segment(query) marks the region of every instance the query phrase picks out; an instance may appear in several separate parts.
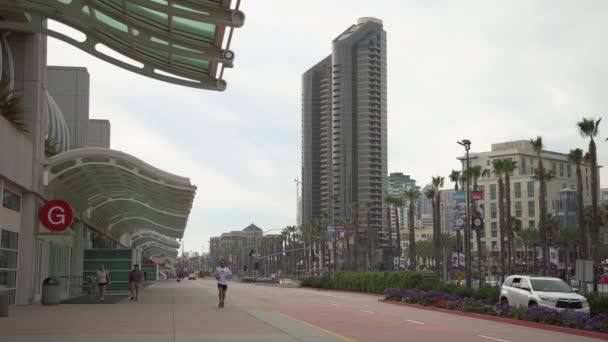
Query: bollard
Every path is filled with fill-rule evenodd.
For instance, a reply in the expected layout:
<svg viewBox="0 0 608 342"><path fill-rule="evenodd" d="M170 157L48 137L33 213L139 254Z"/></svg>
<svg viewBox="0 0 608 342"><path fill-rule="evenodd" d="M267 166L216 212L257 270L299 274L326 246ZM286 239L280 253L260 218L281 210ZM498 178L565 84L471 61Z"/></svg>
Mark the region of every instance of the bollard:
<svg viewBox="0 0 608 342"><path fill-rule="evenodd" d="M0 294L0 317L8 317L9 313L9 296Z"/></svg>

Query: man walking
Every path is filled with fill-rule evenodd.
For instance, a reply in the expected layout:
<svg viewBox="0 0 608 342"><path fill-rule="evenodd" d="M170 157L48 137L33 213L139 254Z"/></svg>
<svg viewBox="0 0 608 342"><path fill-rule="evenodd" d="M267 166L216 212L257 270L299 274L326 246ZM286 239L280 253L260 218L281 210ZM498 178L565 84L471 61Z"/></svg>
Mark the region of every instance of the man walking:
<svg viewBox="0 0 608 342"><path fill-rule="evenodd" d="M219 298L219 307L224 307L225 296L227 289L227 280L232 276L230 269L227 267L225 267L225 261L220 259L220 266L216 268L215 277L217 279L218 285L217 283L218 288Z"/></svg>
<svg viewBox="0 0 608 342"><path fill-rule="evenodd" d="M139 268L139 264L134 264L134 269L130 272L129 273L128 277L130 290L131 292L131 296L130 300L133 301L133 299L136 303L138 300L139 292L141 285L141 283L143 278L143 274Z"/></svg>

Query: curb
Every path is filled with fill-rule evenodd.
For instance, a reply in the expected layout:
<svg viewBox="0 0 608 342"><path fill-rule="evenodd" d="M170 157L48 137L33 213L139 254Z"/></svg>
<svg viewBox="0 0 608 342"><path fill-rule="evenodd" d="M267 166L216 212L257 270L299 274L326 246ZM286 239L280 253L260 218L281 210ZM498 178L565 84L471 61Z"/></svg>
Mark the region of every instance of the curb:
<svg viewBox="0 0 608 342"><path fill-rule="evenodd" d="M383 299L379 299L378 301L383 303L420 309L430 311L434 311L449 314L498 322L527 327L563 333L572 335L583 336L600 339L608 341L608 334L604 333L558 326L533 322L524 321L501 317L465 312L415 304L406 303Z"/></svg>
<svg viewBox="0 0 608 342"><path fill-rule="evenodd" d="M362 292L346 290L323 289L305 286L300 286L299 289L308 289L317 291L322 292L335 292L342 293L355 294L372 296L377 297L385 297L385 295L383 294L370 293L366 292Z"/></svg>

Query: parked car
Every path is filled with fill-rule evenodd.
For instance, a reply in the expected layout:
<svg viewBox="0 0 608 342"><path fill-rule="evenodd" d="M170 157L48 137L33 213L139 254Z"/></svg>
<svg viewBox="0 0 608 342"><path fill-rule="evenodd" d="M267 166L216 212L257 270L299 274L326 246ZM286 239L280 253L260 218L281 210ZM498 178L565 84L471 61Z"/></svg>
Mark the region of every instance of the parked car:
<svg viewBox="0 0 608 342"><path fill-rule="evenodd" d="M190 275L189 273L188 280L196 280L197 278L195 274L194 273L191 273Z"/></svg>
<svg viewBox="0 0 608 342"><path fill-rule="evenodd" d="M540 306L555 309L560 311L567 310L589 313L589 306L585 297L577 293L567 284L561 278L514 275L508 277L501 287L500 302L503 304L518 307L525 307Z"/></svg>

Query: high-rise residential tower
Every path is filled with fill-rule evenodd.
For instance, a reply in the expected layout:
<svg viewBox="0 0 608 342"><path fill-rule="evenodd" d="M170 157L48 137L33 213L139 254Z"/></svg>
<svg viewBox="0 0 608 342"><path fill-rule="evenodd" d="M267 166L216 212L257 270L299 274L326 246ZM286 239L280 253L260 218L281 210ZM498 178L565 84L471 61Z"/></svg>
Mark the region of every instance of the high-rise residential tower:
<svg viewBox="0 0 608 342"><path fill-rule="evenodd" d="M373 18L362 18L333 40L332 54L321 61L304 73L302 96L302 130L303 224L327 212L330 225L342 219L352 219L353 204L358 203L360 228L363 233L370 227L376 231L384 227L383 198L387 192L387 124L386 35L381 20Z"/></svg>

